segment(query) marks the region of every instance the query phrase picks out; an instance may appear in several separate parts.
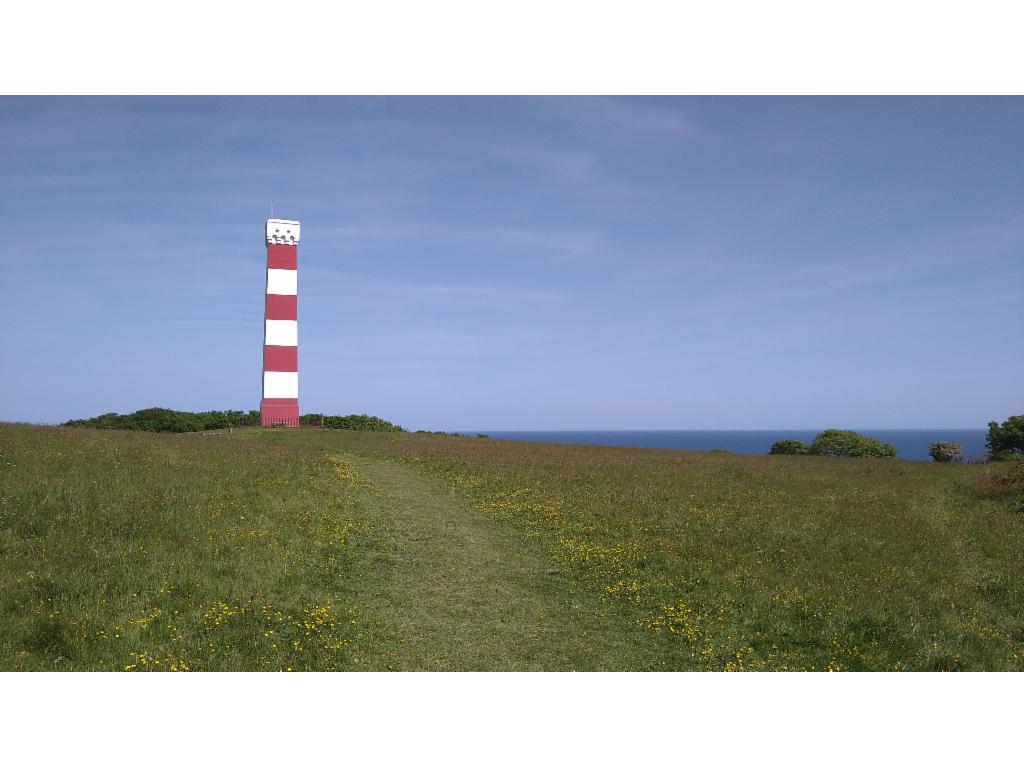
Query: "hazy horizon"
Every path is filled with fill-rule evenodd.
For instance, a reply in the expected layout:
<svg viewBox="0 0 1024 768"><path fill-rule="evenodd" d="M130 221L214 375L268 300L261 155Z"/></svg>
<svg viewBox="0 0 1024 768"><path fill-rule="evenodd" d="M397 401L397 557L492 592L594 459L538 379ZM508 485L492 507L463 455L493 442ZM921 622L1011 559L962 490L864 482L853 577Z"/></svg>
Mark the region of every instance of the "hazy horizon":
<svg viewBox="0 0 1024 768"><path fill-rule="evenodd" d="M523 431L918 429L976 429L1024 411L1019 385L1024 378L1024 101L1015 98L548 98L0 98L0 191L7 241L0 268L8 293L0 308L5 334L0 420L50 423L153 406L198 410L259 407L265 253L261 235L273 199L277 216L301 220L299 312L300 405L303 412L372 413L412 429Z"/></svg>
<svg viewBox="0 0 1024 768"><path fill-rule="evenodd" d="M663 432L761 432L768 433L799 432L803 433L818 432L828 429L839 429L866 432L933 432L945 430L956 432L970 431L977 432L987 432L987 424L980 426L953 426L897 427L831 424L801 427L788 426L747 428L733 427L692 428L688 427L625 427L611 428L591 427L569 428L546 427L526 428L493 426L473 427L458 426L436 427L429 428L435 431L455 432L468 434L492 431L506 433L520 432L531 433L563 432L568 433ZM27 421L23 420L19 423L37 424L47 426L61 425L64 421ZM98 413L72 417L72 419L87 418L102 415ZM213 408L208 410L246 410L258 411L258 408L250 409ZM411 430L428 429L423 427L408 427L402 423L397 425ZM323 415L351 415L346 413L326 413ZM380 414L365 414L382 418L387 417ZM1 420L12 424L15 420L5 419ZM114 411L124 415L130 412ZM995 419L991 421L1002 421L1006 419ZM303 414L311 412L303 410Z"/></svg>

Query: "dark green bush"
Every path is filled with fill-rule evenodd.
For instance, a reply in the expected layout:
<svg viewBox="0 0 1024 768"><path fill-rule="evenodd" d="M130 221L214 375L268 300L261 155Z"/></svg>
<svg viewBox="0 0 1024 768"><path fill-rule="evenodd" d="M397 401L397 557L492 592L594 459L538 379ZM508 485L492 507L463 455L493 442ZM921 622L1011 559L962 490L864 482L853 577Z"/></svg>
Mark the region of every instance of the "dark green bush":
<svg viewBox="0 0 1024 768"><path fill-rule="evenodd" d="M149 408L125 415L110 413L88 419L66 421L64 426L163 432L191 432L224 429L237 426L254 426L260 424L260 410L243 411L239 410L211 411L194 413L162 408ZM323 426L327 428L387 432L403 432L402 428L380 418L366 415L326 416L319 414L306 414L299 419L302 426Z"/></svg>
<svg viewBox="0 0 1024 768"><path fill-rule="evenodd" d="M323 428L381 432L404 432L405 430L401 427L378 417L363 414L357 415L352 414L345 416L329 416L323 417Z"/></svg>
<svg viewBox="0 0 1024 768"><path fill-rule="evenodd" d="M786 439L775 442L771 447L769 454L782 455L806 455L810 453L810 446L799 440L791 439Z"/></svg>
<svg viewBox="0 0 1024 768"><path fill-rule="evenodd" d="M1010 417L1000 425L994 421L988 423L989 430L986 443L990 460L998 461L1024 458L1024 414Z"/></svg>
<svg viewBox="0 0 1024 768"><path fill-rule="evenodd" d="M208 414L198 414L154 407L137 411L131 414L124 415L109 413L90 419L69 421L63 426L80 426L98 428L160 432L190 432L204 430L204 417Z"/></svg>
<svg viewBox="0 0 1024 768"><path fill-rule="evenodd" d="M129 429L126 425L126 420L130 417L111 412L90 419L72 420L67 421L61 426L86 426L96 428Z"/></svg>
<svg viewBox="0 0 1024 768"><path fill-rule="evenodd" d="M877 440L849 430L828 429L816 435L810 447L810 454L838 457L867 457L884 458L895 457L897 452L895 447Z"/></svg>

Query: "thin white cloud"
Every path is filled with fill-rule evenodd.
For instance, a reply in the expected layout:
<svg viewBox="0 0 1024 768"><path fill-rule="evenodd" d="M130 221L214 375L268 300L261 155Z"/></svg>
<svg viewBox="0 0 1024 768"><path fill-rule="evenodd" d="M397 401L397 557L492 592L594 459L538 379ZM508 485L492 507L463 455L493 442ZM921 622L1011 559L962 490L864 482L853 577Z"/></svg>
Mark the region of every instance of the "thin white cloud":
<svg viewBox="0 0 1024 768"><path fill-rule="evenodd" d="M309 269L306 273L304 290L308 293L326 290L335 294L340 290L362 296L388 296L395 300L410 299L441 300L462 305L483 306L502 304L516 305L525 303L536 304L550 304L567 300L571 297L565 292L489 284L446 282L425 282L384 280L338 273L334 271Z"/></svg>
<svg viewBox="0 0 1024 768"><path fill-rule="evenodd" d="M595 119L617 130L667 137L694 137L707 132L681 112L670 107L633 98L591 97L584 102Z"/></svg>
<svg viewBox="0 0 1024 768"><path fill-rule="evenodd" d="M486 145L483 149L486 153L500 161L531 167L560 182L578 185L593 185L601 182L599 159L595 152L585 149L525 144Z"/></svg>
<svg viewBox="0 0 1024 768"><path fill-rule="evenodd" d="M394 221L355 226L319 227L315 230L319 238L341 238L379 240L424 240L468 243L505 248L528 248L562 256L583 257L599 254L604 246L603 236L598 230L590 228L573 229L569 228L560 229L505 226L465 225L432 221L419 222L411 221Z"/></svg>
<svg viewBox="0 0 1024 768"><path fill-rule="evenodd" d="M548 303L564 300L567 296L563 292L539 290L524 290L491 285L440 283L426 284L406 283L397 285L398 289L425 296L436 296L466 300L506 301L513 302Z"/></svg>

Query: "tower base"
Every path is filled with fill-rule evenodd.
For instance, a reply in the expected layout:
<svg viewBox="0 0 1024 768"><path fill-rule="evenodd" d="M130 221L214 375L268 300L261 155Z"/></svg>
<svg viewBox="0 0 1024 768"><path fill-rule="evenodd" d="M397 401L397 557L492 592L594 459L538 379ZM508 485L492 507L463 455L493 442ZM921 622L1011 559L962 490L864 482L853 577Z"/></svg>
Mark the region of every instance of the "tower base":
<svg viewBox="0 0 1024 768"><path fill-rule="evenodd" d="M300 418L298 398L264 398L261 403L261 426L283 426L296 427L300 426Z"/></svg>

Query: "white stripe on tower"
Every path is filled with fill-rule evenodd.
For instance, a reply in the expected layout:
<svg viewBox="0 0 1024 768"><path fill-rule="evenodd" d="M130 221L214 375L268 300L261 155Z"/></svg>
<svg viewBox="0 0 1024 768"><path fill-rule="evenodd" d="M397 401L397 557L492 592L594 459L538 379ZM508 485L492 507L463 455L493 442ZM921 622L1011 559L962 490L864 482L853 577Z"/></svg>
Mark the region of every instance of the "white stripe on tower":
<svg viewBox="0 0 1024 768"><path fill-rule="evenodd" d="M263 377L263 395L261 403L261 422L263 426L282 425L299 426L297 346L297 247L300 236L300 222L270 218L266 223L267 269Z"/></svg>

